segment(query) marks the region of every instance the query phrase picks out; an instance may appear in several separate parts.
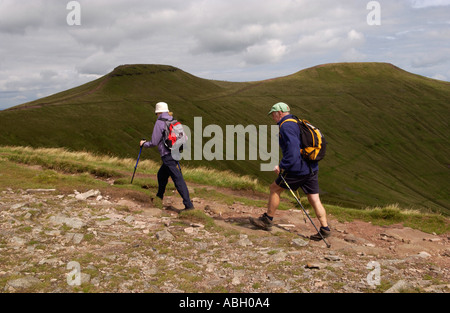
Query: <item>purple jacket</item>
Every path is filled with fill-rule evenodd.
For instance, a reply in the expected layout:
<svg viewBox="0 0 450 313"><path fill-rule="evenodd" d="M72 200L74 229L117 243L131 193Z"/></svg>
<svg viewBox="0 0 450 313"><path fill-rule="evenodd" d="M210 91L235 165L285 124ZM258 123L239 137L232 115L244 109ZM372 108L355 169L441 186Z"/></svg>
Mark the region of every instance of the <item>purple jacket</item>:
<svg viewBox="0 0 450 313"><path fill-rule="evenodd" d="M160 119L164 118L163 119L171 120L174 118L167 113L162 113L157 120L154 127L151 141L147 141L143 146L145 148L151 148L157 146L161 157L171 153L171 152L165 145L163 139L163 134L166 128L166 126L165 122Z"/></svg>

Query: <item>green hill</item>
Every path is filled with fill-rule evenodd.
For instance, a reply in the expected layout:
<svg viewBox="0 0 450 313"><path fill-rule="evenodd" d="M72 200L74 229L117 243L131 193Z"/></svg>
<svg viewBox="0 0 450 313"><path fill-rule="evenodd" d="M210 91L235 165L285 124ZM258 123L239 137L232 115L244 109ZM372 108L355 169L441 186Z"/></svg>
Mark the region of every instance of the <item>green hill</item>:
<svg viewBox="0 0 450 313"><path fill-rule="evenodd" d="M203 117L203 126L215 124L225 129L225 125L272 125L266 113L274 103L281 101L289 103L293 113L310 121L321 129L329 142L327 157L321 164L320 183L324 202L356 207L379 206L397 203L406 208L432 209L446 214L450 212L449 168L450 162L449 133L450 83L429 79L406 72L390 64L378 63L348 63L317 66L285 77L256 82L238 83L215 81L199 78L174 67L159 65L132 65L120 66L104 77L79 87L0 112L0 145L11 145L41 147L65 147L75 150L84 150L123 157L137 157L139 139L150 137L155 122L154 105L160 101L168 102L176 117L194 130L194 117ZM260 161L249 161L184 161L189 166L203 165L253 176L264 182L271 182L274 178L273 173L260 172ZM143 157L158 160L157 150L146 150ZM203 144L209 140L204 137Z"/></svg>

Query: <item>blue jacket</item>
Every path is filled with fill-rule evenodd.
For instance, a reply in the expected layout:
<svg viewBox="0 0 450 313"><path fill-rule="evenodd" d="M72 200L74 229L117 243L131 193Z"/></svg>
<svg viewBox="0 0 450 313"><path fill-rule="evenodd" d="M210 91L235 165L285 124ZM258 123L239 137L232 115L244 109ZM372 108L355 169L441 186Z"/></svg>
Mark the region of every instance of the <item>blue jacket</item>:
<svg viewBox="0 0 450 313"><path fill-rule="evenodd" d="M297 123L291 122L289 121L283 124L283 123L285 120L294 118L294 115L287 115L278 124L279 126L284 125L280 128L279 139L279 144L282 151L283 157L279 165L280 169L294 175L306 175L310 174L310 164L313 171L314 172L319 170L318 162L306 162L302 157L300 152L301 146L301 142L300 129Z"/></svg>

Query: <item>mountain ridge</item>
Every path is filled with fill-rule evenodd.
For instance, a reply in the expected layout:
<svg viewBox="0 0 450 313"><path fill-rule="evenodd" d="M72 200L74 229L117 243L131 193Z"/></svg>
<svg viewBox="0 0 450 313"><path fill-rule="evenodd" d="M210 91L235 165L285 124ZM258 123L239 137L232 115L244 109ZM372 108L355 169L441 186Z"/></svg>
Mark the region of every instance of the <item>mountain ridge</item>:
<svg viewBox="0 0 450 313"><path fill-rule="evenodd" d="M345 63L330 63L322 64L303 69L288 75L266 79L246 82L237 82L221 80L213 80L193 75L186 72L179 68L170 65L156 64L126 64L117 66L113 71L95 80L77 87L72 88L66 91L60 92L53 95L15 106L4 110L5 111L23 109L40 108L40 105L31 105L34 103L40 102L45 100L78 88L99 82L99 86L88 92L90 94L97 91L113 77L134 76L138 76L146 74L157 74L165 72L172 73L181 72L198 79L218 84L222 83L229 84L250 84L251 87L278 80L289 79L294 79L299 76L306 77L318 77L317 70L322 69L336 70L338 68L343 66L350 67L357 67L370 64L392 69L416 78L420 78L432 82L437 82L450 86L450 82L442 81L419 75L408 72L390 63L380 62L349 62ZM41 105L51 104L52 102L46 103ZM249 89L244 86L244 90Z"/></svg>

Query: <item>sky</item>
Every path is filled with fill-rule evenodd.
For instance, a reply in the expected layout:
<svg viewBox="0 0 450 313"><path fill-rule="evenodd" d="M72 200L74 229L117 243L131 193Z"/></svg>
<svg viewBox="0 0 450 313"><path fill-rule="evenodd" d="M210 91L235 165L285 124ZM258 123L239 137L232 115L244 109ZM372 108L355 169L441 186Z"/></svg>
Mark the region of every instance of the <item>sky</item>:
<svg viewBox="0 0 450 313"><path fill-rule="evenodd" d="M388 62L410 72L439 80L450 81L450 0L242 0L81 0L77 1L55 0L0 0L0 110L37 99L78 86L107 74L121 64L161 64L172 65L201 78L232 81L256 81L288 75L319 64L345 62Z"/></svg>

